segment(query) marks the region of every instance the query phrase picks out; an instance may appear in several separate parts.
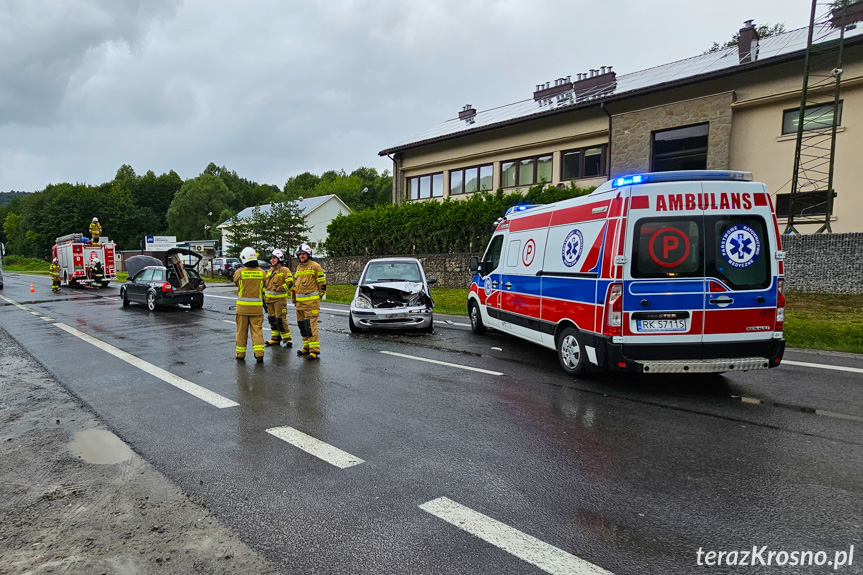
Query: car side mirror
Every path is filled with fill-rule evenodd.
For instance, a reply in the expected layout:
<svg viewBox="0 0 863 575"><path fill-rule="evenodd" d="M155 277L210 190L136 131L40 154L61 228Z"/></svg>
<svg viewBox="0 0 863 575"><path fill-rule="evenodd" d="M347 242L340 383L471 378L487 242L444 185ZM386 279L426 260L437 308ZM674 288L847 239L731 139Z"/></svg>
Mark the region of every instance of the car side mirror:
<svg viewBox="0 0 863 575"><path fill-rule="evenodd" d="M481 271L481 265L477 257L474 256L469 259L469 269L472 273L476 273Z"/></svg>
<svg viewBox="0 0 863 575"><path fill-rule="evenodd" d="M429 284L433 284L438 282L437 278L430 278L432 279L427 279L427 283Z"/></svg>
<svg viewBox="0 0 863 575"><path fill-rule="evenodd" d="M359 281L357 280L352 280L351 279L350 284L356 286L359 284Z"/></svg>

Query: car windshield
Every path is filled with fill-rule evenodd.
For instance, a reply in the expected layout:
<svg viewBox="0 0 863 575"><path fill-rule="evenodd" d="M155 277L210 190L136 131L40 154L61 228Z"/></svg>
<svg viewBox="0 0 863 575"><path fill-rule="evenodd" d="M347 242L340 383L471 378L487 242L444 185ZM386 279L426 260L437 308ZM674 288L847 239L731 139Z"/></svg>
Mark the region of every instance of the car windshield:
<svg viewBox="0 0 863 575"><path fill-rule="evenodd" d="M413 262L379 262L377 263L370 263L366 271L365 278L365 283L391 282L398 281L418 282L422 281L419 266Z"/></svg>

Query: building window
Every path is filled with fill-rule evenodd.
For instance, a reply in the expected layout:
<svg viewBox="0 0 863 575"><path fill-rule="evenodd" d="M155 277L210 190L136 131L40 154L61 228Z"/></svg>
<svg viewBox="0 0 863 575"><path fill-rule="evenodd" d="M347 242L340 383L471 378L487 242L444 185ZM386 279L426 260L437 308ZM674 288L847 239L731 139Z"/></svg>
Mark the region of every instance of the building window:
<svg viewBox="0 0 863 575"><path fill-rule="evenodd" d="M505 188L508 187L515 187L530 186L543 181L548 182L552 181L552 155L544 155L503 162L501 165L501 186Z"/></svg>
<svg viewBox="0 0 863 575"><path fill-rule="evenodd" d="M831 102L830 104L818 104L805 107L803 130L832 129L833 124L834 106ZM796 134L798 129L799 115L800 107L783 111L782 134ZM842 102L840 101L838 107L838 111L837 126L841 124Z"/></svg>
<svg viewBox="0 0 863 575"><path fill-rule="evenodd" d="M569 150L561 152L561 180L570 180L582 178L598 177L606 173L606 161L607 145L603 145L595 147Z"/></svg>
<svg viewBox="0 0 863 575"><path fill-rule="evenodd" d="M813 192L799 192L795 197L793 209L795 218L803 218L811 216L825 216L827 212L827 192L823 191L815 191ZM776 199L776 215L780 218L788 218L790 213L790 198L791 194L777 194Z"/></svg>
<svg viewBox="0 0 863 575"><path fill-rule="evenodd" d="M700 124L660 131L653 133L653 148L652 171L695 170L706 169L707 163L708 139L709 123Z"/></svg>
<svg viewBox="0 0 863 575"><path fill-rule="evenodd" d="M489 164L487 165L479 166L455 170L450 171L450 195L457 195L471 193L478 191L490 191L492 188L493 166Z"/></svg>
<svg viewBox="0 0 863 575"><path fill-rule="evenodd" d="M436 197L443 197L443 173L437 173L421 176L413 177L408 179L408 199L415 200L426 199Z"/></svg>

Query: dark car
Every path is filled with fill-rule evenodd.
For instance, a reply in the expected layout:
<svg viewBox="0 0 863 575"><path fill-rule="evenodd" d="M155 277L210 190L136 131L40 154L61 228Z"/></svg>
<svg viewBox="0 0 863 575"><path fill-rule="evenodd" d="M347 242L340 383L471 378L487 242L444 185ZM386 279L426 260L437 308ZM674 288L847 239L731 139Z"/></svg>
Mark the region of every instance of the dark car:
<svg viewBox="0 0 863 575"><path fill-rule="evenodd" d="M417 258L377 258L368 262L359 281L350 282L358 287L349 309L349 327L351 332L358 333L371 328L406 330L413 330L429 333L433 332L433 303L428 284L436 283L437 279L427 279L423 267Z"/></svg>
<svg viewBox="0 0 863 575"><path fill-rule="evenodd" d="M203 307L205 282L193 265L186 265L182 263L183 256L191 256L195 265L202 257L195 252L181 248L175 248L166 252L164 263L156 258L145 256L132 256L124 262L130 278L120 287L120 296L124 307L128 307L133 302L145 304L152 311L164 306L187 304L194 310Z"/></svg>

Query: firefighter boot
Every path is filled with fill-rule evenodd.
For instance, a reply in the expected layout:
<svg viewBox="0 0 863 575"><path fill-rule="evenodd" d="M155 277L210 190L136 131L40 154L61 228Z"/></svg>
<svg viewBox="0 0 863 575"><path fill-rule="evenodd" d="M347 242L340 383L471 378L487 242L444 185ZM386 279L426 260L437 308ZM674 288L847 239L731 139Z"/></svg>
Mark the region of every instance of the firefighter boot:
<svg viewBox="0 0 863 575"><path fill-rule="evenodd" d="M271 331L271 336L270 340L265 342L265 346L277 346L280 344L281 338L279 334L277 325L278 319L272 315L268 315L267 318Z"/></svg>
<svg viewBox="0 0 863 575"><path fill-rule="evenodd" d="M265 342L265 345L269 347L270 346L278 346L282 342L281 341L280 337L275 334L273 334L272 336L271 334L271 339Z"/></svg>
<svg viewBox="0 0 863 575"><path fill-rule="evenodd" d="M309 351L308 353L308 357L307 359L311 361L314 360L318 360L320 353L320 351Z"/></svg>

